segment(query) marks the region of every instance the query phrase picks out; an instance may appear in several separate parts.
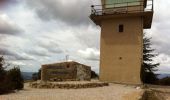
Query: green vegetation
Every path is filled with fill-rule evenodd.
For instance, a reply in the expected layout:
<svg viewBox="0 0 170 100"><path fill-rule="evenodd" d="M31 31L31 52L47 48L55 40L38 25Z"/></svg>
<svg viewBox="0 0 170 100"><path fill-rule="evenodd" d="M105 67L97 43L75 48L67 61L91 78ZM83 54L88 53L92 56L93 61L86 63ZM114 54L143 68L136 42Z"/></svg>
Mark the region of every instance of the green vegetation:
<svg viewBox="0 0 170 100"><path fill-rule="evenodd" d="M3 66L4 62L4 61L3 57L0 57L0 94L1 94L6 91L6 89L5 85L6 81L5 82L6 78L6 71L5 71Z"/></svg>
<svg viewBox="0 0 170 100"><path fill-rule="evenodd" d="M1 94L13 91L14 90L19 90L23 88L23 80L20 69L18 68L20 67L15 67L9 70L5 70L6 66L5 68L5 62L3 57L0 57L0 94Z"/></svg>
<svg viewBox="0 0 170 100"><path fill-rule="evenodd" d="M38 71L38 73L33 73L32 76L32 80L35 81L42 79L41 78L41 67Z"/></svg>
<svg viewBox="0 0 170 100"><path fill-rule="evenodd" d="M98 79L99 78L98 74L94 71L92 69L91 74L91 79Z"/></svg>
<svg viewBox="0 0 170 100"><path fill-rule="evenodd" d="M153 73L158 70L155 69L159 66L159 63L153 63L153 58L158 55L152 52L154 52L154 49L151 48L151 44L152 45L150 40L152 39L150 38L148 38L144 33L143 44L143 63L141 69L141 81L142 79L143 83L152 84L156 84L157 80L158 82L157 75Z"/></svg>
<svg viewBox="0 0 170 100"><path fill-rule="evenodd" d="M159 85L163 85L170 86L170 77L166 77L164 78L159 80L158 83Z"/></svg>
<svg viewBox="0 0 170 100"><path fill-rule="evenodd" d="M170 77L166 77L162 79L158 79L156 74L153 73L156 71L158 70L156 69L159 65L159 63L153 63L153 58L157 56L158 55L154 53L154 50L156 50L151 48L152 43L151 42L151 38L148 38L144 33L143 44L143 63L141 69L141 79L143 83L149 84L164 85L169 85L170 87Z"/></svg>
<svg viewBox="0 0 170 100"><path fill-rule="evenodd" d="M20 71L19 67L13 67L15 68L11 69L7 72L7 76L8 88L12 89L13 90L17 89L18 90L22 89L23 87L23 79L21 75L21 71Z"/></svg>

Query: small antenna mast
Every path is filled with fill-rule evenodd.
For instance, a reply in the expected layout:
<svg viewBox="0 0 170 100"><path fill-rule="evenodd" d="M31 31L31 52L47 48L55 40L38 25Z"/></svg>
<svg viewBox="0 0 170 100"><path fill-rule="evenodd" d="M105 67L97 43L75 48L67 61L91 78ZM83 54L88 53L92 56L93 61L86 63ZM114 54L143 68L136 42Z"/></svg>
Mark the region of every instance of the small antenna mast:
<svg viewBox="0 0 170 100"><path fill-rule="evenodd" d="M66 55L66 63L69 59L69 55Z"/></svg>

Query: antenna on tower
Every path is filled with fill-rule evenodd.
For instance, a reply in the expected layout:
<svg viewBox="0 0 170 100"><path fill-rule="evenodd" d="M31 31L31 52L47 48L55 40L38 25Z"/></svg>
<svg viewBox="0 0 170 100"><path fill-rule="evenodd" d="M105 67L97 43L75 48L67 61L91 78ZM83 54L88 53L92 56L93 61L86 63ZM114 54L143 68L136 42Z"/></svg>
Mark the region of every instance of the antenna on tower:
<svg viewBox="0 0 170 100"><path fill-rule="evenodd" d="M69 59L69 55L66 55L66 63Z"/></svg>

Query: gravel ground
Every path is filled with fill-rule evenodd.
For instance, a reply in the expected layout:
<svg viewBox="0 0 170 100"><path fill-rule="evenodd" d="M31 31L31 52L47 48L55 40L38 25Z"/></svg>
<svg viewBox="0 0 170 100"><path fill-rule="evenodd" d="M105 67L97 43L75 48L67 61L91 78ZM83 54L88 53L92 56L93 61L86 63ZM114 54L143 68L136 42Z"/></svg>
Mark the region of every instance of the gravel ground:
<svg viewBox="0 0 170 100"><path fill-rule="evenodd" d="M170 100L170 86L165 86L153 85L149 85L150 89L159 93L160 93L161 97L162 95L165 100Z"/></svg>
<svg viewBox="0 0 170 100"><path fill-rule="evenodd" d="M120 85L116 84L111 84L108 86L95 88L79 89L36 89L30 88L28 87L28 83L26 83L25 86L24 90L22 90L18 92L0 96L0 100L138 100L142 94L143 92L143 90L142 89L138 89L133 86Z"/></svg>
<svg viewBox="0 0 170 100"><path fill-rule="evenodd" d="M166 96L166 100L170 100L170 94L167 94Z"/></svg>
<svg viewBox="0 0 170 100"><path fill-rule="evenodd" d="M154 88L151 89L154 90L161 92L161 94L164 98L166 100L170 100L170 87L169 86L166 86L159 88L160 87Z"/></svg>

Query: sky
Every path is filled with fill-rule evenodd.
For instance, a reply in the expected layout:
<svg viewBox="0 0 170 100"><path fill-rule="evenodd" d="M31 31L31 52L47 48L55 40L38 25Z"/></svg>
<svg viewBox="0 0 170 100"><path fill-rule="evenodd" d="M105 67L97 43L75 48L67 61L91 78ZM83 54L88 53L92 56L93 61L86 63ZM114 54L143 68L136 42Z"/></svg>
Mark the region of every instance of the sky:
<svg viewBox="0 0 170 100"><path fill-rule="evenodd" d="M54 63L58 62L65 61L68 54L69 60L73 60L87 65L91 66L92 70L99 72L100 45L100 27L95 25L90 19L89 16L91 11L89 7L93 4L100 4L100 0L0 0L0 55L3 55L6 60L6 62L12 65L19 65L22 71L29 72L33 72L38 71L42 64ZM170 4L170 0L154 0L154 14L153 18L152 29L144 30L148 37L152 37L152 47L156 49L155 52L159 55L153 61L161 64L158 69L158 73L170 73L170 27L170 12L167 11Z"/></svg>

